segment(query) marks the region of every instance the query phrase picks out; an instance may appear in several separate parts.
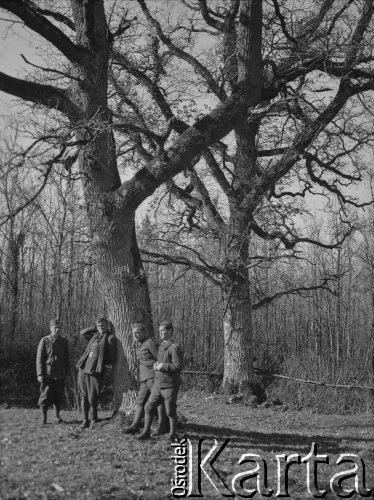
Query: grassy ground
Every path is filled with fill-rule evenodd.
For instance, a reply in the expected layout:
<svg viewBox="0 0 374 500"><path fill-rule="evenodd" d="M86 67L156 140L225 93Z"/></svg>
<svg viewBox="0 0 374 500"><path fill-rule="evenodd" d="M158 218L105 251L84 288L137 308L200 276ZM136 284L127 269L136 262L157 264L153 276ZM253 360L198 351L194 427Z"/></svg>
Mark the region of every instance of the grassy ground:
<svg viewBox="0 0 374 500"><path fill-rule="evenodd" d="M175 468L170 457L172 453L170 445L166 438L153 438L148 442L139 442L135 437L122 434L118 422L108 419L102 420L95 429L79 431L79 413L63 412L65 423L60 425L52 423L42 428L38 410L9 408L1 410L0 455L0 498L5 500L16 499L158 499L171 498L170 487ZM354 453L359 455L366 465L366 486L374 489L373 449L374 439L374 418L366 414L352 416L330 415L318 415L307 412L283 411L283 407L254 409L241 404L227 405L224 397L199 393L186 393L181 396L179 404L180 413L185 416L187 421L181 434L188 436L196 449L198 439L207 438L203 448L207 450L212 447L215 437L221 445L227 437L231 440L213 465L222 479L229 483L234 474L253 468L253 464L248 466L238 465L238 460L243 453L258 453L268 463L268 485L276 490L276 453L298 453L304 457L310 450L312 441L318 443L318 453L328 453L331 464L319 466L318 485L328 490L329 479L337 470L347 470L352 466L339 467L335 465L337 457L342 453ZM290 470L289 491L292 499L314 498L307 492L306 479L306 464L292 466ZM203 476L202 483L203 498L224 498L222 492L217 492ZM337 498L330 493L324 498ZM108 418L109 414L101 413L101 417ZM354 483L346 481L346 488ZM262 498L258 493L254 498Z"/></svg>

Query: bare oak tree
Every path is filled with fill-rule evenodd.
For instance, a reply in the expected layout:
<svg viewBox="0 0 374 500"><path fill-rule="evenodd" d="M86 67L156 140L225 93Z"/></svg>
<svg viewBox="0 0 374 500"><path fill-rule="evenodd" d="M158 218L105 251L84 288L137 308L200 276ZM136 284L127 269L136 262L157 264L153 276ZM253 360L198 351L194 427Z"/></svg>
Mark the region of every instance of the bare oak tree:
<svg viewBox="0 0 374 500"><path fill-rule="evenodd" d="M125 409L133 388L135 361L131 345L131 322L140 318L151 326L151 315L147 283L137 244L134 222L136 208L160 185L189 166L196 156L223 137L246 118L248 108L260 102L262 93L261 84L253 84L253 70L261 73L261 1L241 0L238 4L237 40L238 76L234 92L210 112L185 129L164 154L155 153L146 165L125 181L121 181L117 164L113 114L108 105L108 81L115 37L121 37L127 28L124 14L114 32L110 31L104 0L71 0L69 10L44 8L50 5L28 1L0 0L0 8L46 40L68 60L68 70L55 69L67 83L63 86L35 82L0 73L0 90L22 99L45 107L61 114L67 119L74 134L75 145L79 147L78 161L83 177L84 196L92 237L92 243L102 286L106 294L109 314L123 347L117 367L116 402ZM121 49L126 55L126 46L121 38ZM147 4L142 0L138 2L144 10ZM61 144L61 155L66 149L66 144ZM130 1L130 11L134 8Z"/></svg>
<svg viewBox="0 0 374 500"><path fill-rule="evenodd" d="M292 217L297 211L294 201L315 193L337 199L341 207L363 205L349 195L348 185L363 180L365 166L361 156L367 154L365 147L371 140L372 125L366 109L371 106L370 93L374 88L373 58L371 52L373 37L373 5L371 1L352 2L327 0L313 3L301 2L296 6L291 2L263 2L264 10L260 12L261 1L253 4L263 22L263 34L257 31L246 50L253 54L251 67L237 66L244 58L238 47L237 20L242 21L239 1L231 0L219 6L214 2L200 1L183 3L194 13L183 28L192 35L204 21L221 42L220 75L214 78L211 59L203 67L198 60L191 60L173 43L144 2L140 2L145 16L154 28L159 40L182 59L190 62L205 84L212 96L223 101L236 92L238 79L247 71L247 79L253 90L253 100L246 119L234 126L235 147L219 143L202 154L204 161L190 168L185 174L189 179L188 185L180 179L168 181L169 193L187 206L186 221L193 232L200 228L195 216L205 217L203 228L209 227L211 236L219 239L224 254L219 265L195 250L190 259L184 255L162 255L160 262L168 260L197 270L219 282L223 289L225 306L223 322L225 352L223 385L229 391L250 392L253 378L251 340L253 336L252 318L249 245L253 234L266 240L277 242L287 250L293 250L298 243L312 243L329 248L337 247L352 230L347 221L345 234L338 239L325 243L312 240L293 226ZM161 93L155 98L169 119L173 119L168 110L166 100ZM178 119L171 124L180 134L188 127ZM223 194L225 203L217 203L211 195L219 189Z"/></svg>

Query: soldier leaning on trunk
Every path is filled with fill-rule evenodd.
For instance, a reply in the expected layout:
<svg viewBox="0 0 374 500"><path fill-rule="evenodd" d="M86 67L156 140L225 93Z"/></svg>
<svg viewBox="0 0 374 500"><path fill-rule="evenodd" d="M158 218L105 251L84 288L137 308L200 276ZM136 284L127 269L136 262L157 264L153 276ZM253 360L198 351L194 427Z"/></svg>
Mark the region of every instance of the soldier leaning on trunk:
<svg viewBox="0 0 374 500"><path fill-rule="evenodd" d="M88 327L80 332L80 336L90 341L77 364L78 372L78 388L81 399L81 405L83 417L81 428L94 427L98 419L98 407L99 397L102 389L106 371L115 362L117 351L117 343L115 335L109 331L109 325L107 319L102 317L97 319L95 326ZM89 425L89 409L91 405L92 411L92 417Z"/></svg>
<svg viewBox="0 0 374 500"><path fill-rule="evenodd" d="M37 351L36 364L37 378L40 383L40 390L39 405L42 411L42 423L47 424L47 413L49 405L53 404L55 411L55 419L56 423L61 423L60 411L63 399L65 378L69 375L70 365L69 348L67 339L60 335L61 322L57 319L50 320L50 334L42 338L39 343Z"/></svg>
<svg viewBox="0 0 374 500"><path fill-rule="evenodd" d="M131 425L125 428L124 433L128 434L137 432L141 426L141 422L144 412L144 407L150 395L154 380L154 365L157 360L158 352L158 347L155 341L149 336L144 323L134 323L132 327L132 332L134 339L138 345L137 355L139 362L139 388L135 405L135 414ZM162 402L157 406L158 418L158 425L157 434L163 434L165 426L165 408Z"/></svg>

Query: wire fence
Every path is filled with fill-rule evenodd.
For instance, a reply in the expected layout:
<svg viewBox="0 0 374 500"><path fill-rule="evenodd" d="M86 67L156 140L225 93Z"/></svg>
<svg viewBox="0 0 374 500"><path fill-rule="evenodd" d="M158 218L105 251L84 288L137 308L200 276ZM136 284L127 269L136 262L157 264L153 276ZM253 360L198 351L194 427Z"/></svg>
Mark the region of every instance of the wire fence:
<svg viewBox="0 0 374 500"><path fill-rule="evenodd" d="M374 391L374 386L365 385L357 384L337 384L320 381L298 378L269 372L258 368L254 368L254 373L261 375L265 375L271 377L289 380L297 382L310 384L328 387L346 389L358 389L365 390ZM219 372L211 372L191 370L184 370L183 373L201 375L222 377L224 375Z"/></svg>

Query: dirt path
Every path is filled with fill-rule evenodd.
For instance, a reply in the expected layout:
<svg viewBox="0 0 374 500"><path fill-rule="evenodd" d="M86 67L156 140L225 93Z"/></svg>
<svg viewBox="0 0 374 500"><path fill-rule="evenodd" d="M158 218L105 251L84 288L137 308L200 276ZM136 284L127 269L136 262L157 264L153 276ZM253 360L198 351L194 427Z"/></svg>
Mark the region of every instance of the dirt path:
<svg viewBox="0 0 374 500"><path fill-rule="evenodd" d="M307 412L283 411L282 407L255 409L240 404L226 405L224 397L190 393L182 395L179 406L187 421L181 434L190 439L191 475L189 486L193 485L194 493L201 492L204 498L223 498L229 494L226 486L232 490L232 481L235 475L259 467L260 485L264 494L265 464L268 487L274 490L273 497L277 497L277 490L285 492L283 459L279 455L297 454L302 458L311 453L312 442L317 443L317 454L328 454L329 463L317 464L317 485L320 490L325 489L328 493L325 498L338 498L330 489L330 479L336 472L347 471L357 462L359 475L365 465L367 488L374 488L374 420L370 415L343 416L339 415L318 415ZM96 429L79 431L79 414L72 412L64 412L65 423L61 425L50 424L43 428L39 425L40 417L38 410L14 409L2 409L0 417L1 424L0 439L0 499L8 499L136 499L156 499L171 498L171 481L177 471L171 456L175 454L166 438L154 438L149 442L139 442L135 437L122 434L117 423L110 420L103 420ZM307 463L296 464L290 467L288 475L289 498L298 499L313 498L307 487ZM201 472L201 484L198 479L198 452L200 442L202 460L211 452L204 468L213 484ZM335 465L339 455L348 453L358 457L346 465ZM258 454L257 462L237 464L242 454ZM244 482L244 487L257 489L256 479ZM347 490L355 486L352 478L343 482L343 487ZM235 486L237 493L244 494L238 477ZM281 467L281 483L278 479L278 462ZM253 498L266 498L257 492ZM309 486L313 494L313 480ZM356 494L352 498L362 498ZM110 416L102 413L102 417Z"/></svg>

